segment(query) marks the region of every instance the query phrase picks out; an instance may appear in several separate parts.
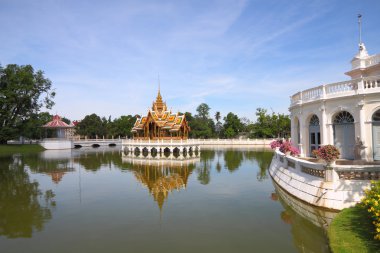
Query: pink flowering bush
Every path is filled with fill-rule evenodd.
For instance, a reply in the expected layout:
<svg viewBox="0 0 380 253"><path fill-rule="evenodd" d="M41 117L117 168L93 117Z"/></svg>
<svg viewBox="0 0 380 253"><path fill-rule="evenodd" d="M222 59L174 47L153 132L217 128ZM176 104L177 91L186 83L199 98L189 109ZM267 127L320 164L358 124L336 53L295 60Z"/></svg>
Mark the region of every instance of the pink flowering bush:
<svg viewBox="0 0 380 253"><path fill-rule="evenodd" d="M281 140L275 140L271 142L270 145L271 149L276 149L278 146L278 148L282 145L283 141Z"/></svg>
<svg viewBox="0 0 380 253"><path fill-rule="evenodd" d="M300 152L297 147L293 146L292 142L288 140L282 141L284 140L276 140L270 143L271 149L274 149L279 148L279 151L285 154L285 153L290 152L290 155L295 156L299 155L300 153Z"/></svg>
<svg viewBox="0 0 380 253"><path fill-rule="evenodd" d="M334 146L332 145L326 145L321 147L317 150L313 150L313 155L314 155L318 158L323 159L325 162L330 163L334 161L339 158L340 154L339 150Z"/></svg>
<svg viewBox="0 0 380 253"><path fill-rule="evenodd" d="M290 147L290 152L292 156L298 156L300 153L299 149L297 147L293 146Z"/></svg>

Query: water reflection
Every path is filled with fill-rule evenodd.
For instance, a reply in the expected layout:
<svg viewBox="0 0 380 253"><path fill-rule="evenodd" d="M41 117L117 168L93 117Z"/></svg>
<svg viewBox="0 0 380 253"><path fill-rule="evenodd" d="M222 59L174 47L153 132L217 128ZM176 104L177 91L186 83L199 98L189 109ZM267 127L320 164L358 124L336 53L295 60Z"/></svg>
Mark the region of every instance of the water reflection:
<svg viewBox="0 0 380 253"><path fill-rule="evenodd" d="M57 184L62 180L64 175L69 172L75 172L74 166L71 159L71 150L60 151L54 150L49 150L41 153L37 156L26 156L22 158L23 163L24 163L23 167L27 167L34 173L39 173L49 175L54 183Z"/></svg>
<svg viewBox="0 0 380 253"><path fill-rule="evenodd" d="M31 244L37 250L48 251L47 245L60 252L125 252L126 244L130 252L176 252L180 248L187 252L252 252L329 252L323 227L330 222L334 215L322 210L315 210L309 206L292 198L280 189L273 186L267 172L273 153L265 150L249 149L203 149L199 157L168 157L163 159L126 157L117 149L94 149L90 148L65 152L44 152L36 156L18 156L0 159L0 244L10 251L19 246L15 252L26 252ZM31 240L21 241L17 246L5 238L32 237L35 231L43 231ZM47 227L45 223L54 218ZM135 187L136 182L144 187ZM44 180L48 174L54 183L50 179ZM59 204L55 209L55 198ZM165 208L165 215L159 211ZM46 244L40 244L41 240L45 240ZM79 186L80 195L78 202L78 191ZM77 249L72 245L80 245ZM192 238L191 244L187 238ZM54 192L49 190L53 186Z"/></svg>
<svg viewBox="0 0 380 253"><path fill-rule="evenodd" d="M44 228L44 223L52 218L52 213L51 208L55 206L54 196L56 195L50 189L43 193L39 188L39 183L35 181L31 181L28 173L25 168L27 163L30 167L33 163L33 159L14 156L15 157L0 157L0 234L9 238L17 238L22 237L31 238L34 231L40 231Z"/></svg>
<svg viewBox="0 0 380 253"><path fill-rule="evenodd" d="M285 223L291 225L291 232L293 236L293 243L300 252L330 252L325 234L327 228L330 224L332 220L337 214L337 212L325 209L317 208L307 204L290 195L285 191L273 182L276 191L271 194L271 199L275 201L280 201L280 202L284 208L280 215L281 220Z"/></svg>
<svg viewBox="0 0 380 253"><path fill-rule="evenodd" d="M90 171L96 172L103 167L111 168L113 165L120 166L122 165L121 155L121 151L117 148L99 148L97 149L91 148L86 149L74 150L72 155L73 157L73 162L82 166L85 170Z"/></svg>
<svg viewBox="0 0 380 253"><path fill-rule="evenodd" d="M151 159L123 156L122 160L125 165L125 170L132 172L137 180L148 189L154 200L161 211L165 201L168 197L168 194L175 190L179 191L186 188L189 177L195 167L195 165L200 159L196 157L180 158L174 158L176 157L169 158L163 157L159 159L157 158Z"/></svg>
<svg viewBox="0 0 380 253"><path fill-rule="evenodd" d="M200 163L198 163L196 168L197 174L198 175L197 178L200 183L204 185L210 184L209 183L211 179L210 174L212 163L214 159L215 155L215 150L203 150L201 153Z"/></svg>

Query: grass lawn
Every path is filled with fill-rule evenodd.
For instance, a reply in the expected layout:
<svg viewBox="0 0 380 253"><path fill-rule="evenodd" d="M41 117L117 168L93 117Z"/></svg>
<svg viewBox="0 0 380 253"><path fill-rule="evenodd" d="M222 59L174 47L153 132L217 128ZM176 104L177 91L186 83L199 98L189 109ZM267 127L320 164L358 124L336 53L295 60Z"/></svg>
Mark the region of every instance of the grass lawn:
<svg viewBox="0 0 380 253"><path fill-rule="evenodd" d="M362 207L356 206L357 207L348 208L341 211L332 222L328 230L328 234L330 246L333 253L343 253L350 252L354 253L369 252L380 252L380 241L374 240L374 227L366 209Z"/></svg>
<svg viewBox="0 0 380 253"><path fill-rule="evenodd" d="M43 151L45 149L41 146L36 144L27 144L23 145L0 145L0 155L7 155L17 153L34 153Z"/></svg>

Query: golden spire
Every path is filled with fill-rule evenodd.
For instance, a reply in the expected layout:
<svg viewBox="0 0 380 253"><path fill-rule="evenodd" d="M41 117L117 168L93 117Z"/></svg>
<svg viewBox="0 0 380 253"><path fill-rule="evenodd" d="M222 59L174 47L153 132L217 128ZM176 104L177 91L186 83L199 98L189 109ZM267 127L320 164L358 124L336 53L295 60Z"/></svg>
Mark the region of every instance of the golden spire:
<svg viewBox="0 0 380 253"><path fill-rule="evenodd" d="M166 104L167 103L163 102L162 97L160 91L160 81L158 76L158 91L156 99L157 100L153 102L152 110L156 112L157 113L160 118L162 113L167 110Z"/></svg>
<svg viewBox="0 0 380 253"><path fill-rule="evenodd" d="M158 73L158 92L156 100L156 104L158 102L162 103L162 97L160 93L160 78Z"/></svg>
<svg viewBox="0 0 380 253"><path fill-rule="evenodd" d="M162 102L162 97L160 93L160 89L159 88L156 100L156 103L162 103L163 101Z"/></svg>

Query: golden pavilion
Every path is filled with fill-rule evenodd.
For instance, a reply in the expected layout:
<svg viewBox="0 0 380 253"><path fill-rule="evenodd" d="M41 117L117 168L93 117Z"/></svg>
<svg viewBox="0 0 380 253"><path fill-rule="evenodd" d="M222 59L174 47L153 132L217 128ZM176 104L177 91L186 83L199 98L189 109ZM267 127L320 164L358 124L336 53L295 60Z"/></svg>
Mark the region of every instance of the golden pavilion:
<svg viewBox="0 0 380 253"><path fill-rule="evenodd" d="M157 96L156 101L153 102L152 108L148 110L147 116L143 117L137 119L131 131L133 135L133 139L149 139L153 140L166 139L187 139L190 128L186 120L185 115L181 115L178 113L172 113L170 109L169 111L166 104L162 99L159 88Z"/></svg>

